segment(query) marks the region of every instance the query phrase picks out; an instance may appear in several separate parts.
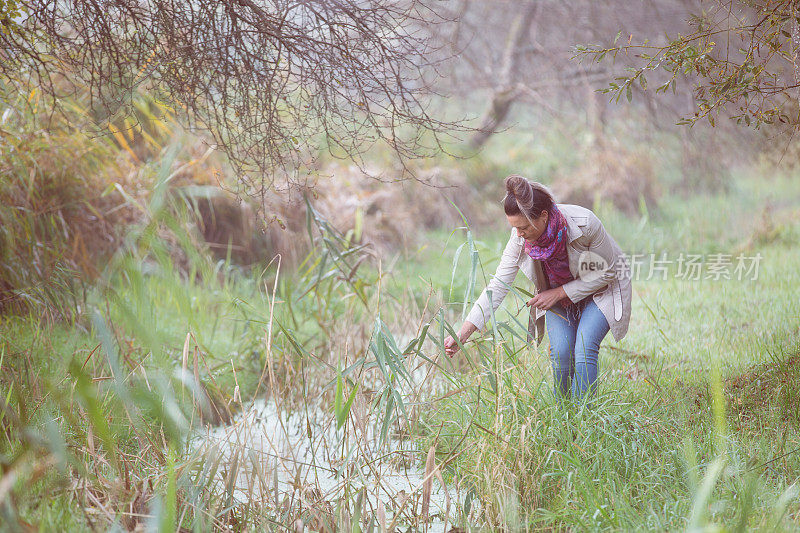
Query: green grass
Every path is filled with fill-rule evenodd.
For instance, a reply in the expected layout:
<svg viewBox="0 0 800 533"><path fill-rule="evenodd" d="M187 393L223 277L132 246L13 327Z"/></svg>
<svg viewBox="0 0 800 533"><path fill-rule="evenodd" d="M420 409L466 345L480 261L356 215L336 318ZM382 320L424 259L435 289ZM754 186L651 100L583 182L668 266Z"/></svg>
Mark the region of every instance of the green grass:
<svg viewBox="0 0 800 533"><path fill-rule="evenodd" d="M595 408L564 411L554 406L546 345L530 350L518 321L528 322L519 298L509 296L497 316L498 323L451 361L442 356L441 343L493 272L509 233L498 204L498 223L492 227L445 229L426 234L418 251L377 262L320 219L308 221L318 239L314 253L292 273L274 263L245 271L226 262L213 263L199 252L180 210L154 197L145 223L132 229L127 244L88 293L84 309L69 321L44 320L35 313L0 317L0 475L12 487L0 510L6 523L69 530L105 529L156 520L165 529L259 529L308 517L309 509L296 504L283 509L227 505L230 494L211 483L213 466L186 451L193 429L236 411L254 394L266 394L265 374L287 404L296 409L312 402L332 406L345 431L353 431L345 399L361 374L378 376L369 392L359 387L356 403L371 395L375 420L387 433L409 435L418 451L434 446L447 483L461 487L455 520L469 497L481 504L459 521L488 529L672 530L677 529L799 529L800 426L792 408L800 402L796 362L800 308L796 297L799 187L791 176L758 179L743 171L725 194L667 195L657 210L629 218L602 204L594 208L612 235L628 253L762 253L758 280L685 281L673 278L634 281L634 308L628 336L618 345L609 337L601 348L601 384ZM400 385L411 362L428 364L452 395L400 395ZM331 503L336 509L351 508L356 498L352 492ZM166 175L156 161L151 168L157 188ZM516 285L529 289L520 275Z"/></svg>
<svg viewBox="0 0 800 533"><path fill-rule="evenodd" d="M540 350L526 348L518 339L524 332L510 319L522 302L510 295L496 317L511 328L498 339L489 330L460 357L485 368L480 381L474 373L464 376L465 391L435 405L424 420L430 436L422 448L435 444L443 454L461 452L449 469L450 478L478 492L483 506L482 520L496 528L565 528L611 530L709 528L783 530L800 528L800 506L797 499L800 476L800 425L795 415L800 396L796 363L800 353L797 254L799 220L796 206L800 191L794 178L776 178L766 183L741 176L726 195L668 199L659 211L633 221L603 206L595 206L599 216L621 247L629 253L667 252L674 259L679 252L763 254L757 280L680 280L672 267L666 280L644 278L634 282L634 307L628 336L618 345L609 336L600 349L601 385L595 410L562 413L553 405L546 339ZM426 268L431 264L449 264L462 238L447 242L443 233L407 265L426 266L424 273L409 266L409 274L427 278L447 298L452 274L444 268ZM492 274L509 231L503 228L475 232L485 274ZM460 263L453 297L457 301L464 293L469 265ZM765 230L757 225L767 203L779 204L769 212L775 227ZM457 324L461 308L457 302L452 313ZM520 276L515 283L525 289L529 283ZM479 280L474 295L484 286Z"/></svg>
<svg viewBox="0 0 800 533"><path fill-rule="evenodd" d="M374 270L358 268L365 249L352 245L322 220L308 222L317 231L320 254L311 254L291 276L279 271L276 264L262 265L248 271L192 253L194 243L181 224L185 215L166 207L152 210L146 222L131 230L129 242L108 265L104 275L87 297L87 311L69 323L43 320L35 314L4 316L0 325L0 429L0 463L12 493L0 506L4 522L20 526L31 523L43 528L56 523L70 530L87 530L121 521L127 528L153 519L165 531L180 526L202 531L232 523L259 528L273 521L290 524L308 509L294 507L266 512L258 503L230 507L230 490L217 486L214 472L219 464L188 452L188 441L202 424L224 421L256 395L276 394L287 406L310 400L297 387L298 373L307 365L317 369L307 377L312 394L334 397L324 388L343 353L363 354L370 343L378 297ZM188 258L188 265L177 265L175 257ZM386 399L394 389L385 387Z"/></svg>

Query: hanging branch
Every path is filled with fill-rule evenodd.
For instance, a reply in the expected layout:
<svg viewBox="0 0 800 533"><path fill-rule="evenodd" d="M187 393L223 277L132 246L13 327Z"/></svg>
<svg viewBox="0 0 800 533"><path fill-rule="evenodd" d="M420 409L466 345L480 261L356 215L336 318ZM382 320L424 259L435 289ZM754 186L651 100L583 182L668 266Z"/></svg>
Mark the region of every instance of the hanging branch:
<svg viewBox="0 0 800 533"><path fill-rule="evenodd" d="M2 18L3 30L0 34L0 75L18 81L16 91L42 90L58 106L60 97L88 90L98 131L120 115L130 116L132 94L143 89L173 106L187 127L208 133L218 148L224 151L240 178L241 191L262 197L268 189L284 187L314 171L319 146L324 146L336 157L355 160L363 169L362 153L377 143L389 147L399 164L395 179L407 176L409 160L443 150L442 135L461 129L458 123L439 120L426 107L436 69L433 39L437 23L446 22L419 0L350 2L345 0L226 0L195 2L180 0L18 0L15 16Z"/></svg>
<svg viewBox="0 0 800 533"><path fill-rule="evenodd" d="M758 127L763 124L783 124L791 130L800 128L800 108L797 102L797 38L793 37L798 23L794 0L767 0L755 3L738 0L717 0L715 8L700 15L692 15L689 22L694 31L687 35L678 35L663 46L652 45L647 41L641 44L625 44L611 47L579 46L577 55L599 62L606 58L616 58L620 53L638 58L641 64L628 70L627 74L616 78L603 91L618 100L624 95L630 100L635 84L647 91L647 76L654 72L666 73L666 78L655 85L655 93L675 90L677 81L687 81L692 85L697 107L692 115L683 117L678 123L691 125L704 118L714 127L716 117L722 110L729 110L735 122Z"/></svg>

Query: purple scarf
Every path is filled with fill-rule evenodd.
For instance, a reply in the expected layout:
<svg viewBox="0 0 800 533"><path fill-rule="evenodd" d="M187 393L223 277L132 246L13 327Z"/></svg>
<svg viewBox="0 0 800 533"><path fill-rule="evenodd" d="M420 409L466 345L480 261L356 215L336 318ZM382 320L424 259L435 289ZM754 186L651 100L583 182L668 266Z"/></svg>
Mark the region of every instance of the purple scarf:
<svg viewBox="0 0 800 533"><path fill-rule="evenodd" d="M550 288L558 287L574 279L569 269L569 264L566 246L568 235L567 223L565 217L554 204L549 212L547 227L535 243L530 243L526 240L524 246L525 251L530 257L541 261L550 284Z"/></svg>

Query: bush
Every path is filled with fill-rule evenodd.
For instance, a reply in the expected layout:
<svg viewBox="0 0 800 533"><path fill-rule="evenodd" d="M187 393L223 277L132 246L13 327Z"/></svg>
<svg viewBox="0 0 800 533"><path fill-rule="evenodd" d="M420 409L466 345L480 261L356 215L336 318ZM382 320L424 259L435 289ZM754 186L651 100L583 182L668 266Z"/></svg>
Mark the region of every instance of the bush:
<svg viewBox="0 0 800 533"><path fill-rule="evenodd" d="M82 279L96 275L96 260L115 245L114 220L124 213L106 214L122 201L120 194L104 195L103 190L124 172L124 164L118 161L111 143L90 139L67 128L37 129L26 127L30 118L8 107L4 116L12 115L0 140L0 172L4 177L0 184L0 312L31 310L53 319L64 318L74 314L82 306Z"/></svg>

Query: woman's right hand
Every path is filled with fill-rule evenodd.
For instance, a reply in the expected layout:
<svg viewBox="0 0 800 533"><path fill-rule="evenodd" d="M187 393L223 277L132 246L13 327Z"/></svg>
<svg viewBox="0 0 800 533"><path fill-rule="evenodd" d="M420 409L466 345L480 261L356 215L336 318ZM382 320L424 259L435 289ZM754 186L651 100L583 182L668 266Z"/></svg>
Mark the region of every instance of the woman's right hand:
<svg viewBox="0 0 800 533"><path fill-rule="evenodd" d="M468 321L465 321L457 334L459 340L462 345L467 342L469 338L477 329L475 325ZM448 336L444 342L445 353L451 357L459 350L459 342L452 336Z"/></svg>
<svg viewBox="0 0 800 533"><path fill-rule="evenodd" d="M445 352L448 356L452 357L459 349L458 342L451 336L449 336L445 339L444 344Z"/></svg>

